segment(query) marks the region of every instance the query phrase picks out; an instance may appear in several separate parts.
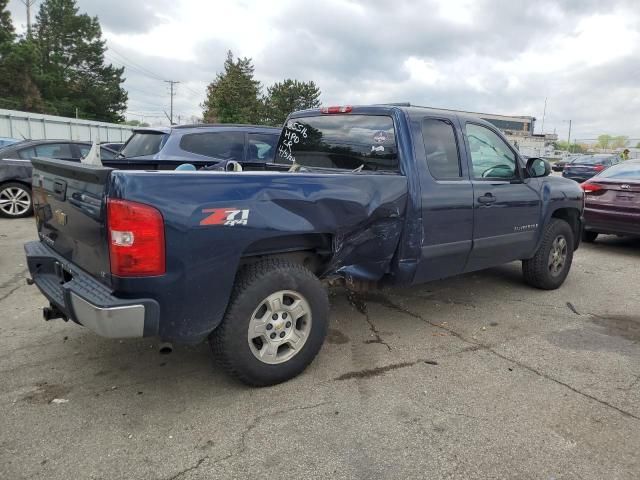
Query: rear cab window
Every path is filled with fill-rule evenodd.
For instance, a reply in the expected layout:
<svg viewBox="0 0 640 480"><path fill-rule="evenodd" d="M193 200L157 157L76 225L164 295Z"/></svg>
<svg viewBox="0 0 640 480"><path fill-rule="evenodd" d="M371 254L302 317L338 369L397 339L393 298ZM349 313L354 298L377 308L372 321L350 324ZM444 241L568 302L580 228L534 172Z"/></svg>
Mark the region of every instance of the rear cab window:
<svg viewBox="0 0 640 480"><path fill-rule="evenodd" d="M129 158L153 155L159 152L164 144L168 136L167 134L160 132L136 132L129 139L120 152L123 156Z"/></svg>
<svg viewBox="0 0 640 480"><path fill-rule="evenodd" d="M455 131L453 124L447 120L432 118L424 118L422 124L422 131L428 169L434 179L439 180L458 180L462 178L462 174L459 154Z"/></svg>
<svg viewBox="0 0 640 480"><path fill-rule="evenodd" d="M284 127L276 150L275 163L287 165L297 164L303 167L322 168L345 170L355 170L399 173L399 162L393 118L386 115L363 115L355 114L321 115L289 119Z"/></svg>

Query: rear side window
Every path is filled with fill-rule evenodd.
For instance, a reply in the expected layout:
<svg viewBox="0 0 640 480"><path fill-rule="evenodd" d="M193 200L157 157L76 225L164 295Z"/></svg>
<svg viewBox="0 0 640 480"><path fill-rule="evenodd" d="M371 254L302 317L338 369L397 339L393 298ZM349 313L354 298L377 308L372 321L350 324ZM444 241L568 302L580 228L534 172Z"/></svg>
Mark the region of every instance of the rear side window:
<svg viewBox="0 0 640 480"><path fill-rule="evenodd" d="M149 155L153 155L159 152L163 145L167 135L159 132L140 132L138 133L134 133L120 152L125 157L136 157Z"/></svg>
<svg viewBox="0 0 640 480"><path fill-rule="evenodd" d="M244 132L213 132L189 134L184 135L180 142L180 148L188 152L220 159L242 161L244 157Z"/></svg>
<svg viewBox="0 0 640 480"><path fill-rule="evenodd" d="M35 147L32 147L28 148L22 149L17 152L20 159L29 159L29 160L37 156L35 149Z"/></svg>
<svg viewBox="0 0 640 480"><path fill-rule="evenodd" d="M459 154L453 125L449 122L444 120L426 118L422 122L422 131L425 148L427 164L430 173L436 179L457 179L462 177L461 172Z"/></svg>
<svg viewBox="0 0 640 480"><path fill-rule="evenodd" d="M397 172L399 167L394 126L392 118L388 116L360 115L324 115L292 119L288 121L281 135L276 153L275 162L290 165L294 162L302 166L351 170L360 169L370 171L386 171Z"/></svg>
<svg viewBox="0 0 640 480"><path fill-rule="evenodd" d="M45 144L23 149L18 151L18 156L22 159L31 159L35 157L43 157L59 159L72 159L72 153L69 144L61 143L59 144Z"/></svg>
<svg viewBox="0 0 640 480"><path fill-rule="evenodd" d="M278 141L278 134L248 134L248 141L247 162L269 162L273 160L275 151L275 147Z"/></svg>

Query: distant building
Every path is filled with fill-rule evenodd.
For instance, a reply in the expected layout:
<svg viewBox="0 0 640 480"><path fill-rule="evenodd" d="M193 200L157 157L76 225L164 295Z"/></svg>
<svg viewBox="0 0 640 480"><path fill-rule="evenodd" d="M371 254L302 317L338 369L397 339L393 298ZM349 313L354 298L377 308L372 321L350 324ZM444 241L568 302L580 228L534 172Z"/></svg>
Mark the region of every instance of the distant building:
<svg viewBox="0 0 640 480"><path fill-rule="evenodd" d="M512 116L472 112L460 112L467 114L474 115L492 124L502 131L512 145L517 148L522 155L532 157L541 157L553 154L553 144L558 138L556 134L535 134L534 131L536 118L531 116Z"/></svg>

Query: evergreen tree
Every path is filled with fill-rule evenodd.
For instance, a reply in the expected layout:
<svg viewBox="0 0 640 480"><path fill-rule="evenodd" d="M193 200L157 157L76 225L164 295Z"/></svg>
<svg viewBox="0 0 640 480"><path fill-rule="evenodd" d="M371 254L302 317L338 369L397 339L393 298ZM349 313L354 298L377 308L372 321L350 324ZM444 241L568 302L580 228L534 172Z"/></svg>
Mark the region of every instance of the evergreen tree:
<svg viewBox="0 0 640 480"><path fill-rule="evenodd" d="M287 79L282 82L277 82L267 89L267 95L264 101L264 110L267 124L281 126L284 122L289 114L294 111L313 108L318 108L320 104L319 98L321 94L320 90L313 81L307 82L300 82L297 80Z"/></svg>
<svg viewBox="0 0 640 480"><path fill-rule="evenodd" d="M15 37L15 31L11 19L10 13L7 8L8 0L0 0L0 48L4 48L5 46L10 45L13 41Z"/></svg>
<svg viewBox="0 0 640 480"><path fill-rule="evenodd" d="M36 46L27 39L21 39L16 42L15 31L11 19L10 13L7 9L8 0L0 0L0 108L14 109L41 112L44 106L40 92L34 80L36 74L38 57Z"/></svg>
<svg viewBox="0 0 640 480"><path fill-rule="evenodd" d="M112 122L122 121L127 99L127 92L122 88L124 68L117 68L104 62L105 43L97 17L90 17L85 14L79 14L75 0L44 0L40 7L33 30L38 53L39 74L36 82L49 109L62 116L75 116L76 108L80 117Z"/></svg>
<svg viewBox="0 0 640 480"><path fill-rule="evenodd" d="M218 73L215 79L207 86L207 96L205 101L202 105L204 122L233 123L258 123L262 115L259 97L261 87L259 82L254 79L254 69L250 58L239 58L235 60L231 51L228 51L223 73Z"/></svg>

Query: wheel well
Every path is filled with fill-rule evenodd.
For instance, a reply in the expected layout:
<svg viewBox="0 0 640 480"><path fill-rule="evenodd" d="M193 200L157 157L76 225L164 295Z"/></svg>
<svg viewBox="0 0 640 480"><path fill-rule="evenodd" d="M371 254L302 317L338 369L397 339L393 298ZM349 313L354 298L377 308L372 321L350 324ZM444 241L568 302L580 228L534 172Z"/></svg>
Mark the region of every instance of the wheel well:
<svg viewBox="0 0 640 480"><path fill-rule="evenodd" d="M1 187L6 184L11 183L17 183L26 186L31 192L31 184L20 179L6 179L2 181L0 181L0 187Z"/></svg>
<svg viewBox="0 0 640 480"><path fill-rule="evenodd" d="M557 218L566 221L570 226L574 234L574 247L577 247L579 245L581 232L580 217L580 213L577 209L573 208L561 208L552 212L552 218Z"/></svg>
<svg viewBox="0 0 640 480"><path fill-rule="evenodd" d="M248 246L241 258L240 267L254 263L269 258L282 258L302 265L318 275L331 257L332 247L332 236L327 234L302 234L300 235L286 235L259 240Z"/></svg>

